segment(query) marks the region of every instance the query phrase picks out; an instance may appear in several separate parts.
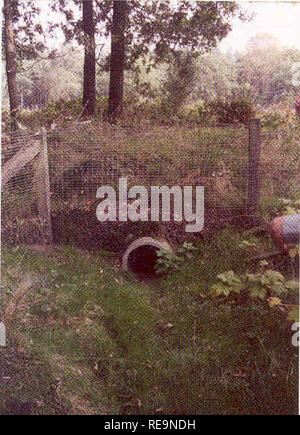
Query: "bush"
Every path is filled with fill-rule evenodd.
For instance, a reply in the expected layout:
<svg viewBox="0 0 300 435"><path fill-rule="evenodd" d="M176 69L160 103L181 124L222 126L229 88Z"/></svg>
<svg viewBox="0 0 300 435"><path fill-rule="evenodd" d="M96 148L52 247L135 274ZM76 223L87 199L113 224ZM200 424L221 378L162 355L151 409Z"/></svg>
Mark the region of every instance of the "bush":
<svg viewBox="0 0 300 435"><path fill-rule="evenodd" d="M65 120L78 116L79 116L80 112L82 109L82 100L79 98L72 100L66 101L62 99L55 102L50 102L42 109L41 113L41 117L47 121L51 123L59 118Z"/></svg>
<svg viewBox="0 0 300 435"><path fill-rule="evenodd" d="M170 114L177 114L180 108L192 91L197 68L193 55L187 52L180 55L175 56L173 61L168 70L166 79L163 84L162 88L162 92L164 104L168 107Z"/></svg>
<svg viewBox="0 0 300 435"><path fill-rule="evenodd" d="M22 109L19 113L19 121L30 127L38 127L41 125L47 125L49 128L52 123L63 123L66 121L75 121L80 115L82 111L82 98L77 98L75 99L67 100L61 99L57 101L50 101L41 109L36 110L28 109ZM106 111L108 106L108 97L96 97L96 102L95 115L101 118Z"/></svg>
<svg viewBox="0 0 300 435"><path fill-rule="evenodd" d="M74 119L78 117L82 109L82 101L80 97L76 99L70 100L67 101L63 99L56 101L50 101L41 109L36 110L24 109L21 110L19 116L20 122L30 127L45 125L50 126L54 122L61 122L70 120Z"/></svg>
<svg viewBox="0 0 300 435"><path fill-rule="evenodd" d="M220 100L217 100L207 103L203 101L183 106L178 113L179 118L191 122L215 124L233 124L237 123L242 124L247 124L248 120L254 115L254 110L252 104L245 100L237 100L230 102L224 102Z"/></svg>
<svg viewBox="0 0 300 435"><path fill-rule="evenodd" d="M281 127L292 126L297 125L298 121L297 116L293 109L288 104L284 105L279 104L271 106L267 109L259 109L258 116L261 122L261 125L266 128L276 129Z"/></svg>
<svg viewBox="0 0 300 435"><path fill-rule="evenodd" d="M254 109L252 103L246 100L237 100L229 102L225 102L218 100L213 101L208 105L210 113L216 115L219 123L222 124L230 124L239 123L246 124L250 118L254 116Z"/></svg>
<svg viewBox="0 0 300 435"><path fill-rule="evenodd" d="M204 101L198 101L200 102L185 105L181 108L178 114L181 120L182 119L187 121L190 122L202 123L210 121L209 111L207 105Z"/></svg>

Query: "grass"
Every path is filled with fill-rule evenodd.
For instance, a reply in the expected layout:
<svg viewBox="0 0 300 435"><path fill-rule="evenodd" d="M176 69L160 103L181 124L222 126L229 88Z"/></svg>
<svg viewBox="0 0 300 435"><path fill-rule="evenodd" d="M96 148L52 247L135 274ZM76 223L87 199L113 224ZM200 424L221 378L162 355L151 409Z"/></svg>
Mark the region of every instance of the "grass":
<svg viewBox="0 0 300 435"><path fill-rule="evenodd" d="M248 253L238 246L245 236L229 229L220 233L213 241L202 243L194 260L187 263L179 272L154 281L141 283L119 271L119 258L107 252L89 253L70 247L55 248L55 252L37 252L29 248L20 247L3 251L3 279L6 322L9 326L9 344L5 356L10 365L5 368L10 377L4 387L0 410L7 413L31 404L33 413L101 414L106 413L129 414L257 414L288 414L297 412L297 349L291 346L289 328L266 323L246 310L244 316L234 318L227 308L216 306L208 296L209 288L215 281L216 274L231 269L242 272L256 267ZM22 382L12 368L19 367L21 361L27 383ZM269 249L269 240L263 238L256 242L263 249Z"/></svg>

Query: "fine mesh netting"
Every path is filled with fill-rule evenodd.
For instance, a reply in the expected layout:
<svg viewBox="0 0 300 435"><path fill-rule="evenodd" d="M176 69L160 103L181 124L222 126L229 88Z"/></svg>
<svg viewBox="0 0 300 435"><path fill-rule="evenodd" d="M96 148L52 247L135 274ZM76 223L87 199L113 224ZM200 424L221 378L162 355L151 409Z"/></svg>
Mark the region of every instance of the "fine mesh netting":
<svg viewBox="0 0 300 435"><path fill-rule="evenodd" d="M243 126L184 129L175 132L172 128L162 128L151 131L134 132L110 127L105 128L86 122L60 129L48 131L47 138L52 229L55 243L72 244L89 249L103 247L117 251L123 249L129 240L144 235L159 235L175 241L183 241L186 237L184 215L182 222L174 222L171 197L171 222L150 222L151 186L204 186L204 217L205 221L204 230L215 231L228 225L244 225L250 217L247 201L250 180L248 147L249 131ZM258 169L258 184L260 188L257 209L251 210L257 218L263 210L269 209L276 200L287 198L297 199L299 195L299 140L295 129L283 129L274 131L262 129L261 153ZM2 235L4 243L16 244L29 243L44 243L43 226L39 216L37 204L36 157L30 161L2 187ZM118 192L120 178L126 178L128 189L133 186L144 186L149 194L149 222L120 222L117 215L116 222L98 222L96 215L96 208L100 201L96 196L97 189L102 186L111 186ZM2 139L2 159L4 166L19 151L42 142L42 134L17 136L11 141L8 136Z"/></svg>

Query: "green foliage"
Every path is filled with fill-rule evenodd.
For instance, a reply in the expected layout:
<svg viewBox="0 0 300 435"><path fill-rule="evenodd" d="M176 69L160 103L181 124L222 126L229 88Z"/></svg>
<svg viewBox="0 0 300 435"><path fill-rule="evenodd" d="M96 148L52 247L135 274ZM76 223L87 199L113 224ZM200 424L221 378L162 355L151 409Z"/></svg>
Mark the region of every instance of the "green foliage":
<svg viewBox="0 0 300 435"><path fill-rule="evenodd" d="M293 99L285 101L285 103L273 105L268 108L262 109L262 108L257 111L257 117L260 119L262 127L275 130L277 129L296 126L298 121L294 109L294 103Z"/></svg>
<svg viewBox="0 0 300 435"><path fill-rule="evenodd" d="M17 84L19 92L19 97L23 107L36 109L41 108L49 102L55 102L59 100L63 100L67 101L79 98L81 94L82 60L82 53L77 49L68 48L57 51L55 56L39 60L39 62L32 63L28 61L23 63L23 67L17 78Z"/></svg>
<svg viewBox="0 0 300 435"><path fill-rule="evenodd" d="M282 209L282 213L283 215L287 215L300 214L300 200L285 199L281 199Z"/></svg>
<svg viewBox="0 0 300 435"><path fill-rule="evenodd" d="M202 2L181 1L178 5L170 1L161 2L160 1L130 1L127 5L127 11L128 17L127 21L126 38L127 47L126 54L126 69L136 68L138 59L144 59L149 53L153 56L149 68L157 62L164 62L169 57L176 56L184 50L196 53L208 51L227 35L231 28L230 19L236 16L242 20L247 20L246 14L236 2L213 2L209 4ZM74 5L80 7L80 0L75 0L71 6L63 0L50 2L53 9L68 19L61 25L67 42L76 39L79 43L83 43L81 19L77 20L74 11ZM110 35L112 19L112 2L108 0L97 2L94 13L97 34L106 36ZM103 62L103 68L107 69L109 64L108 59Z"/></svg>
<svg viewBox="0 0 300 435"><path fill-rule="evenodd" d="M60 100L49 102L40 110L34 110L24 109L20 111L20 121L31 128L38 127L41 125L47 125L49 128L52 123L61 124L66 122L71 121L77 118L82 110L81 99L69 100L60 99Z"/></svg>
<svg viewBox="0 0 300 435"><path fill-rule="evenodd" d="M213 101L200 101L184 105L178 114L179 118L190 122L203 123L211 125L216 124L220 124L224 125L229 124L246 124L250 118L254 116L255 112L253 105L248 100L231 101L215 100Z"/></svg>
<svg viewBox="0 0 300 435"><path fill-rule="evenodd" d="M200 99L207 102L219 100L223 101L232 100L237 98L241 98L241 96L235 96L234 92L237 85L237 76L234 57L228 53L223 53L216 47L211 53L201 56L197 60L197 74L194 86L193 94L194 98Z"/></svg>
<svg viewBox="0 0 300 435"><path fill-rule="evenodd" d="M272 198L267 201L265 199L262 204L262 208L261 212L264 217L268 221L278 215L300 214L300 201L295 199L277 198Z"/></svg>
<svg viewBox="0 0 300 435"><path fill-rule="evenodd" d="M178 116L179 118L191 123L213 124L214 120L214 116L210 112L208 106L205 102L200 100L196 102L183 105L179 111Z"/></svg>
<svg viewBox="0 0 300 435"><path fill-rule="evenodd" d="M76 100L69 101L65 101L61 99L55 102L49 102L46 107L42 109L41 114L41 118L46 121L50 123L54 122L56 120L71 117L79 114L81 109L81 103L80 99Z"/></svg>
<svg viewBox="0 0 300 435"><path fill-rule="evenodd" d="M209 103L209 109L211 113L217 116L217 119L220 124L229 124L240 123L247 124L248 120L254 115L254 109L252 104L249 101L242 100L238 101L225 102L221 101L213 101Z"/></svg>
<svg viewBox="0 0 300 435"><path fill-rule="evenodd" d="M157 273L160 274L170 273L180 269L180 268L187 260L191 260L193 258L193 254L198 250L193 245L193 244L188 242L184 242L182 246L177 250L176 254L165 250L160 250L156 253L158 257L155 268Z"/></svg>
<svg viewBox="0 0 300 435"><path fill-rule="evenodd" d="M275 112L274 110L264 110L266 111L262 111L258 114L262 126L268 128L276 129L284 125L285 121L284 114L279 112Z"/></svg>
<svg viewBox="0 0 300 435"><path fill-rule="evenodd" d="M162 87L163 102L163 106L167 106L165 110L173 114L178 112L179 109L191 92L195 78L196 70L195 60L192 54L188 53L183 53L175 57L173 63L169 67L166 79Z"/></svg>
<svg viewBox="0 0 300 435"><path fill-rule="evenodd" d="M36 59L46 50L47 40L51 33L51 26L46 30L46 25L50 23L41 23L40 16L40 9L35 2L30 2L22 0L10 0L13 14L13 20L15 39L15 44L17 52L17 62L20 67L25 59ZM5 40L5 32L3 32L3 43Z"/></svg>
<svg viewBox="0 0 300 435"><path fill-rule="evenodd" d="M211 287L211 295L215 297L221 297L222 303L226 302L230 305L239 307L248 305L251 310L253 307L261 309L257 313L264 314L267 306L268 308L281 307L281 312L285 313L287 317L292 308L291 301L291 292L299 289L299 282L286 280L282 274L276 270L266 269L268 265L268 261L260 261L260 270L256 273L237 274L232 271L225 272L217 276L218 282Z"/></svg>
<svg viewBox="0 0 300 435"><path fill-rule="evenodd" d="M41 125L46 125L50 127L52 123L60 126L73 121L77 120L82 112L82 99L80 98L67 100L61 99L50 101L40 110L36 110L22 109L20 112L19 118L22 123L31 128L37 127ZM96 114L100 119L107 108L108 101L108 97L100 97L96 99Z"/></svg>
<svg viewBox="0 0 300 435"><path fill-rule="evenodd" d="M255 37L249 41L246 52L237 54L236 65L238 77L239 91L247 89L252 100L255 104L259 104L265 107L282 101L286 101L290 96L295 98L298 88L292 85L292 65L300 60L300 54L299 50L291 48L281 47L273 37L267 34L262 34Z"/></svg>

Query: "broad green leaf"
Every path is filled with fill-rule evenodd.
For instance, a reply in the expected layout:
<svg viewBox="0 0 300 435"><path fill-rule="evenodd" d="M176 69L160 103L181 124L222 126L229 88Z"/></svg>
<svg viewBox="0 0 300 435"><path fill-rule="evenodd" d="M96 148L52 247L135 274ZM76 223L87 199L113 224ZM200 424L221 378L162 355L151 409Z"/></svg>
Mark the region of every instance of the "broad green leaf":
<svg viewBox="0 0 300 435"><path fill-rule="evenodd" d="M241 248L254 247L256 246L256 243L247 241L248 240L244 240L237 246Z"/></svg>
<svg viewBox="0 0 300 435"><path fill-rule="evenodd" d="M287 293L287 289L285 285L281 284L277 285L272 285L272 290L275 294L279 296L284 294Z"/></svg>
<svg viewBox="0 0 300 435"><path fill-rule="evenodd" d="M256 286L250 289L250 296L253 298L257 298L264 299L266 295L266 290L263 288L259 286Z"/></svg>
<svg viewBox="0 0 300 435"><path fill-rule="evenodd" d="M249 273L245 273L247 274L245 275L247 279L248 282L252 283L256 283L260 281L260 277L254 274Z"/></svg>
<svg viewBox="0 0 300 435"><path fill-rule="evenodd" d="M240 278L231 270L218 275L217 277L223 282L225 283L232 284L235 282L241 282Z"/></svg>
<svg viewBox="0 0 300 435"><path fill-rule="evenodd" d="M211 291L217 295L218 296L222 295L229 296L230 292L230 288L222 283L216 283L216 284L212 286Z"/></svg>
<svg viewBox="0 0 300 435"><path fill-rule="evenodd" d="M261 278L261 284L271 289L274 289L274 286L281 286L284 282L284 278L281 273L271 270L267 270L263 276Z"/></svg>

